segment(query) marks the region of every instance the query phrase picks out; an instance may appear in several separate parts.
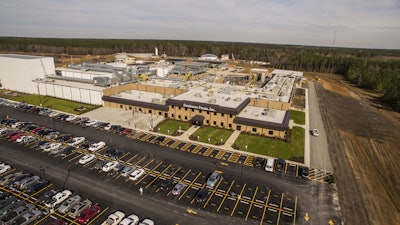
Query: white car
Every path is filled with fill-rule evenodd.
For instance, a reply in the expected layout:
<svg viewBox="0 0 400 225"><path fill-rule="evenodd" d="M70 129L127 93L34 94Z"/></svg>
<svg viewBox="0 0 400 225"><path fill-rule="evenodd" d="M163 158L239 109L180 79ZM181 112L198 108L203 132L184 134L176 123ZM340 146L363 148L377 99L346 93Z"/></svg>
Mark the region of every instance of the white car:
<svg viewBox="0 0 400 225"><path fill-rule="evenodd" d="M94 120L90 120L86 122L85 125L88 126L92 126L98 122L99 121Z"/></svg>
<svg viewBox="0 0 400 225"><path fill-rule="evenodd" d="M47 207L53 207L59 204L64 201L71 195L72 195L72 192L68 190L64 190L64 191L58 193L52 197L52 201L46 204Z"/></svg>
<svg viewBox="0 0 400 225"><path fill-rule="evenodd" d="M22 135L24 136L21 136L18 138L16 140L17 143L21 143L22 142L24 137L28 137L26 135Z"/></svg>
<svg viewBox="0 0 400 225"><path fill-rule="evenodd" d="M106 143L102 141L100 141L100 142L92 144L88 149L90 151L96 151L104 147L105 147Z"/></svg>
<svg viewBox="0 0 400 225"><path fill-rule="evenodd" d="M74 120L77 119L77 116L73 115L69 115L69 116L65 118L66 119L64 120L69 122Z"/></svg>
<svg viewBox="0 0 400 225"><path fill-rule="evenodd" d="M85 164L91 161L95 158L95 155L93 154L88 154L84 155L81 159L80 157L79 163L81 164Z"/></svg>
<svg viewBox="0 0 400 225"><path fill-rule="evenodd" d="M0 166L0 174L2 174L6 172L11 169L11 166L3 163L1 163Z"/></svg>
<svg viewBox="0 0 400 225"><path fill-rule="evenodd" d="M67 144L71 146L75 146L80 144L86 140L85 137L75 137L71 139Z"/></svg>
<svg viewBox="0 0 400 225"><path fill-rule="evenodd" d="M119 224L120 225L137 225L139 222L139 217L137 216L138 215L132 214L122 220Z"/></svg>
<svg viewBox="0 0 400 225"><path fill-rule="evenodd" d="M63 144L60 143L50 143L50 144L44 147L43 149L45 152L49 152L58 148Z"/></svg>
<svg viewBox="0 0 400 225"><path fill-rule="evenodd" d="M138 179L145 174L145 170L141 168L139 169L138 169L131 173L129 178L130 180L134 180L134 181Z"/></svg>
<svg viewBox="0 0 400 225"><path fill-rule="evenodd" d="M55 116L59 115L59 113L55 111L52 111L51 114L50 112L48 116L51 117L57 117Z"/></svg>
<svg viewBox="0 0 400 225"><path fill-rule="evenodd" d="M36 138L32 136L24 136L21 141L22 143L27 144L32 142L36 140Z"/></svg>
<svg viewBox="0 0 400 225"><path fill-rule="evenodd" d="M102 167L102 171L107 172L111 171L112 169L116 168L119 163L116 161L112 161L107 163Z"/></svg>
<svg viewBox="0 0 400 225"><path fill-rule="evenodd" d="M108 216L108 218L100 225L118 225L122 220L125 216L125 214L124 213L120 211L117 211L113 213Z"/></svg>
<svg viewBox="0 0 400 225"><path fill-rule="evenodd" d="M318 137L319 135L319 133L317 129L313 129L310 131L311 135Z"/></svg>
<svg viewBox="0 0 400 225"><path fill-rule="evenodd" d="M154 225L154 221L150 219L145 219L140 223L138 224L140 225Z"/></svg>

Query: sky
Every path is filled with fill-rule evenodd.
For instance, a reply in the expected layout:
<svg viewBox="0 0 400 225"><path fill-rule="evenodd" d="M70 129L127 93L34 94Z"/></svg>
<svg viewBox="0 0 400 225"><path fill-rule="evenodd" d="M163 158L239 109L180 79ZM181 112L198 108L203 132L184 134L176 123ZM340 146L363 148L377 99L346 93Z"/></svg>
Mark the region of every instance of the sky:
<svg viewBox="0 0 400 225"><path fill-rule="evenodd" d="M400 49L400 0L242 0L107 0L0 0L0 36L38 37L77 38L164 39L243 42L302 45L367 48Z"/></svg>

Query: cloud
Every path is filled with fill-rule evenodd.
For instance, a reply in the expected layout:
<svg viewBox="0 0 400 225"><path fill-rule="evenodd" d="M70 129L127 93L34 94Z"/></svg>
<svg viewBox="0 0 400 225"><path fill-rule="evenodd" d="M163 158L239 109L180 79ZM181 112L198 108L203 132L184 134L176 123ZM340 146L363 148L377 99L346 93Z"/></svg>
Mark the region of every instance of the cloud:
<svg viewBox="0 0 400 225"><path fill-rule="evenodd" d="M168 1L160 0L119 0L115 1L93 0L82 1L74 0L39 0L35 1L23 0L17 1L5 0L0 3L0 35L17 36L64 37L121 38L182 39L226 41L236 41L309 45L331 45L334 31L337 30L336 46L376 48L400 48L400 2L396 0L384 0L380 1L364 0L349 1L345 0L302 0L249 0L245 1L233 0L206 0L200 1L172 0Z"/></svg>

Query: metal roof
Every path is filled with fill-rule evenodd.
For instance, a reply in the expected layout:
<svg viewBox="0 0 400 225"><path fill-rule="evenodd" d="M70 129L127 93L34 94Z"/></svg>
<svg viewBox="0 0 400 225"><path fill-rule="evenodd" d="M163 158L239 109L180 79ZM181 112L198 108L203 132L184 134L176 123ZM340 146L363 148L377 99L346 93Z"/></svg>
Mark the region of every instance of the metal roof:
<svg viewBox="0 0 400 225"><path fill-rule="evenodd" d="M41 56L26 55L10 54L4 54L0 55L0 57L7 58L25 59L36 59L45 58L49 58L51 57Z"/></svg>

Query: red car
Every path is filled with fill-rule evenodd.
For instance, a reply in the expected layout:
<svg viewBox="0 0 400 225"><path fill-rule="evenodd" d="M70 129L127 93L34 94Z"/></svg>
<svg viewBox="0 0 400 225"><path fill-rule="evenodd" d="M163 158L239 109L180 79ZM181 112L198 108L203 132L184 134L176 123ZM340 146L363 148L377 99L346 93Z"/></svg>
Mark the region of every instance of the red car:
<svg viewBox="0 0 400 225"><path fill-rule="evenodd" d="M25 133L21 133L17 134L11 137L12 140L15 141L19 138L23 136L27 136L26 135Z"/></svg>
<svg viewBox="0 0 400 225"><path fill-rule="evenodd" d="M35 134L41 130L45 128L42 127L38 127L34 129L33 128L32 133L34 133Z"/></svg>
<svg viewBox="0 0 400 225"><path fill-rule="evenodd" d="M128 128L124 129L121 133L124 135L127 135L131 133L132 131L132 129Z"/></svg>
<svg viewBox="0 0 400 225"><path fill-rule="evenodd" d="M78 222L81 224L86 224L91 219L97 215L100 211L100 207L97 205L95 205L88 209L87 209L82 213L78 216L77 221Z"/></svg>
<svg viewBox="0 0 400 225"><path fill-rule="evenodd" d="M9 139L10 139L15 135L22 133L18 131L19 132L12 132L6 135L8 136L5 136Z"/></svg>

